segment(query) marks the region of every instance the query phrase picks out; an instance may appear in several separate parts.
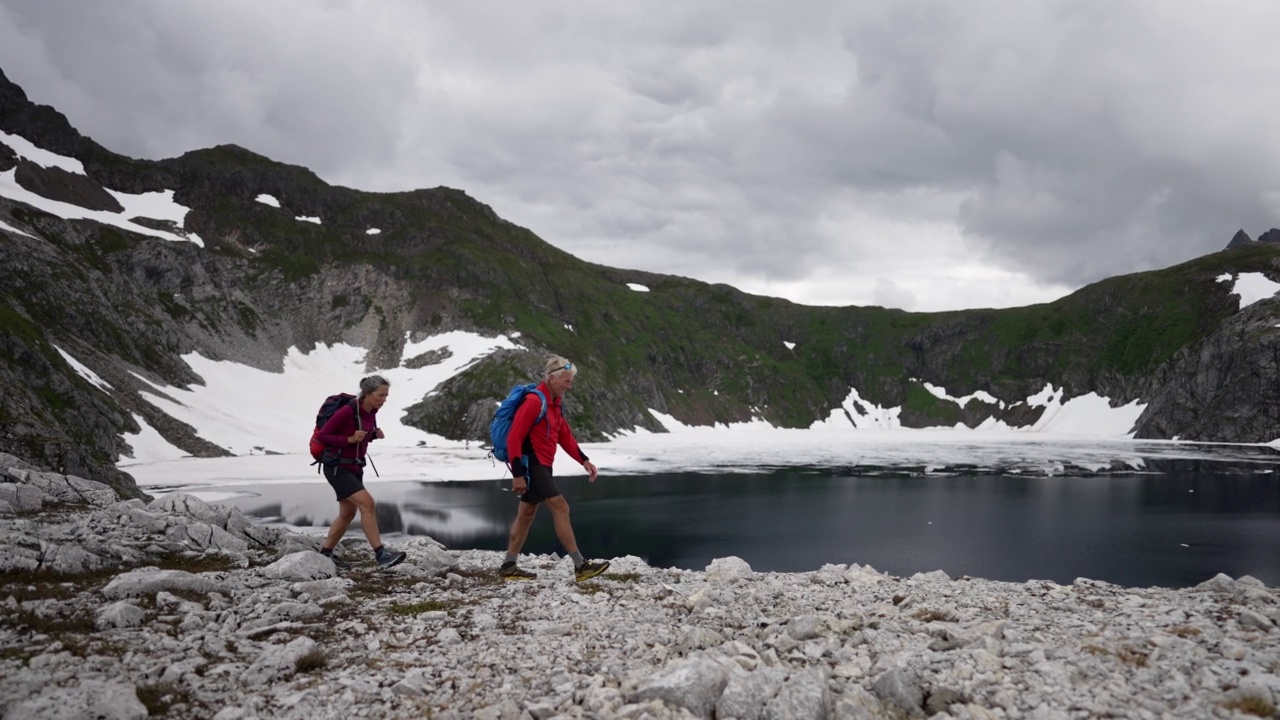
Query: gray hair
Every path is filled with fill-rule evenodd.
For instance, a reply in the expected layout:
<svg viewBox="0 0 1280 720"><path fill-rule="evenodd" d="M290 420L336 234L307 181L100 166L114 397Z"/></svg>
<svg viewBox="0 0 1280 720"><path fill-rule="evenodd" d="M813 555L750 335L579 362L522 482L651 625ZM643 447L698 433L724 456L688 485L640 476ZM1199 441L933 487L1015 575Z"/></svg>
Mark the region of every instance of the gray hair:
<svg viewBox="0 0 1280 720"><path fill-rule="evenodd" d="M389 381L379 375L372 375L361 379L359 383L360 393L362 397L372 393L381 387L390 385Z"/></svg>
<svg viewBox="0 0 1280 720"><path fill-rule="evenodd" d="M577 368L570 362L566 359L560 356L551 356L546 363L544 373L544 377L548 378L557 373L562 372L567 372L571 375L576 376Z"/></svg>

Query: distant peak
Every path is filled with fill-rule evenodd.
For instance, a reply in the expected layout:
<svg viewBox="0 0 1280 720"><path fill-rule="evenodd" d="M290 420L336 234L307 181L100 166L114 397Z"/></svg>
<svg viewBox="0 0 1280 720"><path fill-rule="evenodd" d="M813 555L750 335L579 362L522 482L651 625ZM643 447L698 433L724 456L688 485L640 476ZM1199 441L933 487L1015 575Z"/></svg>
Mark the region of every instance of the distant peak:
<svg viewBox="0 0 1280 720"><path fill-rule="evenodd" d="M1259 236L1258 241L1260 242L1280 244L1280 229L1273 228Z"/></svg>
<svg viewBox="0 0 1280 720"><path fill-rule="evenodd" d="M1227 248L1232 248L1251 243L1254 241L1243 229L1239 229L1235 234L1227 246Z"/></svg>

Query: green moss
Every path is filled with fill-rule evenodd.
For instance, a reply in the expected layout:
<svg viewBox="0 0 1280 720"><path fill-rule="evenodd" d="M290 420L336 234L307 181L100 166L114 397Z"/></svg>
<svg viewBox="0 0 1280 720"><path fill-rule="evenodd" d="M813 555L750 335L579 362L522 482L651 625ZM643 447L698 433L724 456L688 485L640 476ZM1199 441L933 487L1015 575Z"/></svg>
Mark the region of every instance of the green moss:
<svg viewBox="0 0 1280 720"><path fill-rule="evenodd" d="M255 335L260 323L260 319L258 314L254 308L242 302L236 303L236 313L241 329L247 334L251 336Z"/></svg>
<svg viewBox="0 0 1280 720"><path fill-rule="evenodd" d="M387 610L390 614L404 616L415 616L426 612L443 611L448 611L456 608L456 603L445 602L436 600L426 600L412 603L393 603Z"/></svg>
<svg viewBox="0 0 1280 720"><path fill-rule="evenodd" d="M1222 706L1226 709L1262 718L1275 718L1280 716L1276 708L1266 699L1256 696L1246 696L1222 702Z"/></svg>
<svg viewBox="0 0 1280 720"><path fill-rule="evenodd" d="M108 254L130 250L137 246L139 242L137 238L130 236L111 226L103 225L98 227L97 239L94 245L97 251L104 254Z"/></svg>
<svg viewBox="0 0 1280 720"><path fill-rule="evenodd" d="M178 321L183 322L192 318L192 314L190 310L176 299L171 292L160 291L156 291L155 296L158 305L171 318Z"/></svg>
<svg viewBox="0 0 1280 720"><path fill-rule="evenodd" d="M906 399L902 406L902 413L922 416L931 420L934 425L950 426L961 422L963 415L961 408L954 402L940 398L927 390L921 383L908 383L906 390Z"/></svg>

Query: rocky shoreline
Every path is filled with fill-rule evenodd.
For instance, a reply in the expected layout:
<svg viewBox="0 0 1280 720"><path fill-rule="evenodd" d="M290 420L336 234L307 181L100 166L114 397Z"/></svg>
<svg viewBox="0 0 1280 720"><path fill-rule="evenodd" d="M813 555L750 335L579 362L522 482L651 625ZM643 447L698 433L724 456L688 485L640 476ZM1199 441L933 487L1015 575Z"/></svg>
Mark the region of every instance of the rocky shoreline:
<svg viewBox="0 0 1280 720"><path fill-rule="evenodd" d="M940 571L900 579L860 565L830 565L805 573L755 573L740 558L719 558L704 571L650 568L634 556L614 559L610 573L575 584L568 560L546 555L521 558L540 577L524 583L497 579L498 552L448 549L426 537L403 541L410 560L388 572L376 572L363 539L345 541L341 553L353 566L342 572L316 552L317 539L249 521L240 511L181 495L122 501L105 485L38 470L0 453L0 716L5 720L44 718L484 718L495 720L566 718L1096 718L1275 717L1280 700L1280 591L1251 578L1216 577L1192 589L1128 588L1082 579L1064 587L1048 581L1016 583L949 577Z"/></svg>

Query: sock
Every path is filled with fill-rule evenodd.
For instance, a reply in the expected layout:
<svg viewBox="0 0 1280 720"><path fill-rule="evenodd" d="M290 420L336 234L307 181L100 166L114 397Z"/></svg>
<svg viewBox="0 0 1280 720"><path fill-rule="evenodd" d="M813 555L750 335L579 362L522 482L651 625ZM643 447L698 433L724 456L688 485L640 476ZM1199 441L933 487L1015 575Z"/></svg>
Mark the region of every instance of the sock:
<svg viewBox="0 0 1280 720"><path fill-rule="evenodd" d="M507 553L504 559L503 564L510 563L516 563L518 560L518 553Z"/></svg>
<svg viewBox="0 0 1280 720"><path fill-rule="evenodd" d="M580 568L585 562L585 557L578 551L570 553L570 557L571 557L574 563L575 569Z"/></svg>
<svg viewBox="0 0 1280 720"><path fill-rule="evenodd" d="M381 545L373 549L373 552L376 558L380 556L384 550L384 546Z"/></svg>
<svg viewBox="0 0 1280 720"><path fill-rule="evenodd" d="M321 554L327 556L333 556L334 548L324 548L322 547L320 551Z"/></svg>

